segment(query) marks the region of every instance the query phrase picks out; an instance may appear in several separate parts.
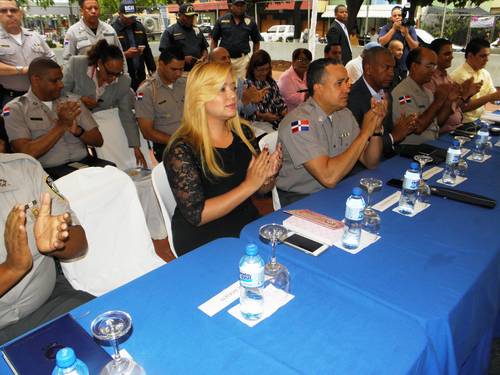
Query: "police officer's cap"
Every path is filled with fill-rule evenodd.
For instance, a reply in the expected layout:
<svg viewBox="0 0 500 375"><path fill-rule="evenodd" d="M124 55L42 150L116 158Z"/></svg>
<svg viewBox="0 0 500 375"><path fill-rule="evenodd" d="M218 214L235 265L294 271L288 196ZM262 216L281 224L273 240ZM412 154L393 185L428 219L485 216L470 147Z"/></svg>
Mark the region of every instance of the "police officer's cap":
<svg viewBox="0 0 500 375"><path fill-rule="evenodd" d="M137 17L137 12L135 2L134 0L123 0L120 2L119 13L128 18L135 17Z"/></svg>
<svg viewBox="0 0 500 375"><path fill-rule="evenodd" d="M187 16L196 16L199 14L197 13L196 13L192 4L190 3L184 3L180 5L179 10L179 14L183 14Z"/></svg>

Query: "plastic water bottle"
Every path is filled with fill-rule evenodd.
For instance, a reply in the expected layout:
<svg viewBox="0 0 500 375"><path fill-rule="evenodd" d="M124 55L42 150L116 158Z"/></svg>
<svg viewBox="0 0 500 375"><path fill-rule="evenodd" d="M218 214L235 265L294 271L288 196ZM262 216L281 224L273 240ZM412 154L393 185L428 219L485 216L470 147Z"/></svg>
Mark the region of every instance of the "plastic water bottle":
<svg viewBox="0 0 500 375"><path fill-rule="evenodd" d="M349 249L354 249L358 247L360 243L361 233L364 216L365 202L362 195L362 190L358 187L354 187L351 194L346 202L345 218L343 240L343 246Z"/></svg>
<svg viewBox="0 0 500 375"><path fill-rule="evenodd" d="M85 363L77 358L73 349L69 347L64 347L57 352L56 357L56 366L53 371L51 375L89 375L89 370Z"/></svg>
<svg viewBox="0 0 500 375"><path fill-rule="evenodd" d="M264 279L264 261L258 253L258 247L254 244L248 244L245 249L245 254L241 259L239 264L240 276L240 306L241 312L244 318L250 320L256 320L260 318L262 314L264 305L263 293Z"/></svg>
<svg viewBox="0 0 500 375"><path fill-rule="evenodd" d="M446 164L444 170L442 178L443 183L451 185L455 184L457 173L457 166L460 158L461 152L458 140L454 140L452 146L448 148L446 160Z"/></svg>
<svg viewBox="0 0 500 375"><path fill-rule="evenodd" d="M489 141L489 130L488 125L483 123L478 131L475 139L474 150L472 157L474 160L481 161L484 159L486 148Z"/></svg>
<svg viewBox="0 0 500 375"><path fill-rule="evenodd" d="M413 214L415 205L417 199L419 183L420 181L419 166L416 162L412 162L409 169L405 172L403 183L401 196L399 202L399 211L404 214L408 215Z"/></svg>

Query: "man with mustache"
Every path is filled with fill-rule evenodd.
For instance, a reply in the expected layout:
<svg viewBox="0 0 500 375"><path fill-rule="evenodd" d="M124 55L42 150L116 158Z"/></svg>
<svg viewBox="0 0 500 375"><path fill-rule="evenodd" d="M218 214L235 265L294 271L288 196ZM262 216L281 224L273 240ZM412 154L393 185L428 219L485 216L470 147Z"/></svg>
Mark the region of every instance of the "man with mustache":
<svg viewBox="0 0 500 375"><path fill-rule="evenodd" d="M279 126L279 140L283 145L283 164L276 183L282 206L286 205L324 188L332 188L349 173L358 160L368 168L375 168L378 164L382 150L382 121L387 111L387 102L383 100L378 102L373 101L371 109L366 112L360 127L347 106L348 98L351 86L346 69L339 63L330 59L320 59L311 63L307 72L307 86L309 98L283 119Z"/></svg>

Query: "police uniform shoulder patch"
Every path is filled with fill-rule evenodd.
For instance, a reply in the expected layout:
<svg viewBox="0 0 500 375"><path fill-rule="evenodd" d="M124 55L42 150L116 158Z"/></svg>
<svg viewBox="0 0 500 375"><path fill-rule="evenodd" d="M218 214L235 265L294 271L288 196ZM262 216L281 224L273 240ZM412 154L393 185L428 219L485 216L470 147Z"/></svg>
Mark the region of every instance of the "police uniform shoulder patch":
<svg viewBox="0 0 500 375"><path fill-rule="evenodd" d="M247 17L246 18L245 16L244 21L247 26L250 25L251 22L251 18Z"/></svg>
<svg viewBox="0 0 500 375"><path fill-rule="evenodd" d="M291 132L294 134L306 131L309 131L309 124L310 124L308 119L303 119L299 120L296 120L291 122Z"/></svg>
<svg viewBox="0 0 500 375"><path fill-rule="evenodd" d="M398 98L400 104L405 104L410 103L412 102L411 97L412 96L406 95L402 96L400 96L399 99Z"/></svg>
<svg viewBox="0 0 500 375"><path fill-rule="evenodd" d="M46 185L47 185L52 192L59 198L65 201L66 199L60 192L56 186L53 179L49 176L47 176L45 180Z"/></svg>

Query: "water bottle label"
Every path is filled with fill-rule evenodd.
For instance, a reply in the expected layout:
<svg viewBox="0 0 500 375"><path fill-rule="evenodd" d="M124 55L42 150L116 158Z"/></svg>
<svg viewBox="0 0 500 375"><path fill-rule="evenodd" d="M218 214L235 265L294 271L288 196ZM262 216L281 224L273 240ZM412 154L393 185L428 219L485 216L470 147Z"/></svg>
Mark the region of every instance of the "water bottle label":
<svg viewBox="0 0 500 375"><path fill-rule="evenodd" d="M449 150L447 154L446 163L449 164L454 164L458 163L461 154L460 150Z"/></svg>
<svg viewBox="0 0 500 375"><path fill-rule="evenodd" d="M357 207L352 207L346 206L345 217L350 220L357 221L362 220L363 218L363 209L361 209Z"/></svg>
<svg viewBox="0 0 500 375"><path fill-rule="evenodd" d="M418 173L407 171L405 174L404 178L403 187L404 189L415 190L418 188L420 177Z"/></svg>
<svg viewBox="0 0 500 375"><path fill-rule="evenodd" d="M240 268L240 285L244 287L250 287L248 288L258 287L262 286L264 282L264 267L259 264L246 264Z"/></svg>
<svg viewBox="0 0 500 375"><path fill-rule="evenodd" d="M484 143L486 143L489 139L489 133L487 131L479 130L477 134L479 142Z"/></svg>

